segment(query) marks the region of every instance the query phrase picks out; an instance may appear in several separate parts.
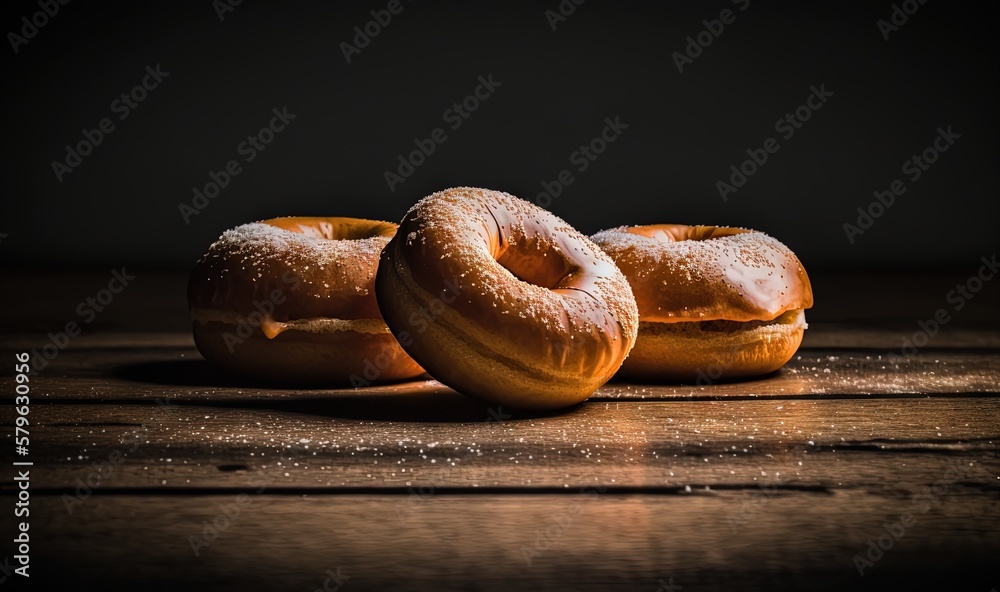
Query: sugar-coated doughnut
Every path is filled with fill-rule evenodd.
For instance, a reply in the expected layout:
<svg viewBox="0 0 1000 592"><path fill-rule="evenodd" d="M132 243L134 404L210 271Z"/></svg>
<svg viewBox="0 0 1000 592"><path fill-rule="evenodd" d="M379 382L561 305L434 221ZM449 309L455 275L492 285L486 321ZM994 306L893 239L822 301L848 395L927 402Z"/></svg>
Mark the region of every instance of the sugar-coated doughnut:
<svg viewBox="0 0 1000 592"><path fill-rule="evenodd" d="M806 325L803 311L814 304L811 286L804 267L788 247L764 233L747 229L666 224L615 228L597 233L591 238L617 263L631 284L639 310L639 333L635 347L621 369L621 376L641 379L708 380L739 378L769 373L783 366L799 348Z"/></svg>
<svg viewBox="0 0 1000 592"><path fill-rule="evenodd" d="M373 285L381 251L396 231L395 223L349 218L286 217L242 225L225 232L197 263L189 278L188 297L196 347L209 362L237 375L290 383L351 383L356 386L408 378L423 374L423 370L401 349L380 315Z"/></svg>
<svg viewBox="0 0 1000 592"><path fill-rule="evenodd" d="M384 250L376 281L376 293L384 318L411 356L436 379L466 395L514 407L540 409L566 407L586 399L615 373L634 344L639 314L626 278L605 253L560 218L532 204L503 192L464 187L449 189L424 198L407 212L395 237Z"/></svg>

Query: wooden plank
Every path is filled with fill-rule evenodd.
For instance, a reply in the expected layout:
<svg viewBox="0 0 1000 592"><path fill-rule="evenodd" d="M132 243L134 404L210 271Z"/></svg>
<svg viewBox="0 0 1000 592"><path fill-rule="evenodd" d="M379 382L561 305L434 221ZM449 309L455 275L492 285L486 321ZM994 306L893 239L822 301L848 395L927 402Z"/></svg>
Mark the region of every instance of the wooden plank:
<svg viewBox="0 0 1000 592"><path fill-rule="evenodd" d="M683 398L782 398L860 396L907 396L929 394L1000 394L1000 356L988 350L922 350L911 357L890 358L885 350L802 350L783 368L770 376L748 381L712 384L710 370L694 385L637 385L612 381L597 391L592 400L649 400ZM94 347L66 349L44 368L35 382L34 391L38 400L86 401L149 401L159 398L192 402L257 399L318 399L412 394L429 395L450 391L435 381L422 380L408 383L362 388L317 389L285 388L248 381L220 373L203 360L186 335L175 335L170 339L164 338L162 343L142 338L130 346L120 340ZM11 394L9 375L0 380L3 396ZM12 358L14 349L0 355Z"/></svg>
<svg viewBox="0 0 1000 592"><path fill-rule="evenodd" d="M44 588L55 583L103 589L176 590L180 589L315 590L339 570L343 590L634 590L652 592L671 584L687 590L882 590L893 589L987 590L996 585L995 559L1000 553L1000 504L995 495L951 483L926 501L863 492L750 494L731 492L696 492L684 495L618 495L591 490L563 495L294 496L248 491L245 499L233 494L202 496L94 496L68 514L58 496L32 497L32 583ZM869 542L886 535L886 523L902 537L882 539L888 549L860 574L853 557L867 555ZM895 526L901 515L910 515L905 526ZM217 537L205 524L218 523Z"/></svg>
<svg viewBox="0 0 1000 592"><path fill-rule="evenodd" d="M290 490L345 488L406 490L410 487L455 488L525 488L555 491L592 485L672 491L690 488L739 489L766 487L831 491L845 489L917 491L951 469L962 472L962 482L991 487L1000 476L1000 398L851 399L621 402L589 402L566 413L530 416L487 409L451 391L419 395L386 393L365 397L335 395L309 400L260 399L181 405L35 405L32 412L32 487L71 490L83 482L104 490L196 488L240 488L266 481Z"/></svg>
<svg viewBox="0 0 1000 592"><path fill-rule="evenodd" d="M942 304L951 277L883 278L862 291L848 278L816 278L818 301L800 356L775 376L748 382L689 386L609 384L583 405L555 414L533 415L484 406L431 380L361 389L286 389L247 383L213 372L194 349L184 316L183 274L140 274L141 281L124 293L32 382L32 552L35 583L109 588L303 590L322 588L328 569L342 568L348 590L663 589L669 581L690 590L795 588L814 590L924 588L989 590L1000 583L976 575L992 566L1000 546L1000 333L997 300L978 297L911 359L889 364L883 359ZM107 279L96 273L68 278L42 273L29 296L2 308L19 313L0 340L0 356L42 345L48 332L75 318L74 305ZM915 515L902 538L861 577L853 560L904 513ZM189 539L246 492L249 502L216 540L195 557ZM0 403L10 404L11 382L0 379ZM0 492L9 501L15 488L6 481Z"/></svg>
<svg viewBox="0 0 1000 592"><path fill-rule="evenodd" d="M1000 356L992 353L975 353L968 351L946 351L920 352L912 357L889 357L885 351L800 350L794 358L774 375L746 381L713 384L709 373L693 385L640 385L611 382L600 389L595 396L598 400L619 399L642 399L755 397L768 398L847 396L857 397L988 393L993 394L1000 392Z"/></svg>

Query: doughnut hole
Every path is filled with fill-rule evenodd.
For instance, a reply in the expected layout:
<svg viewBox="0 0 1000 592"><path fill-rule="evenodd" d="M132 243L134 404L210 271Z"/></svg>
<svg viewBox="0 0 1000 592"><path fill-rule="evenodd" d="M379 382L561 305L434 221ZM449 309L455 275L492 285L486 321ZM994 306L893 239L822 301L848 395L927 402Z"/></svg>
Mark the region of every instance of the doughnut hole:
<svg viewBox="0 0 1000 592"><path fill-rule="evenodd" d="M391 238L395 234L396 226L391 223L381 221L336 217L282 217L263 221L262 223L291 232L295 232L316 238L330 240L359 240L368 239L379 236Z"/></svg>
<svg viewBox="0 0 1000 592"><path fill-rule="evenodd" d="M749 230L740 228L707 226L693 226L669 224L652 225L629 227L624 230L628 233L653 239L660 242L678 242L686 240L705 240L749 232Z"/></svg>
<svg viewBox="0 0 1000 592"><path fill-rule="evenodd" d="M425 198L407 213L394 240L384 249L375 290L387 323L397 335L404 331L413 340L406 350L438 380L464 394L500 404L536 409L565 407L583 400L614 374L633 344L639 318L629 285L614 263L585 237L553 214L508 194L473 188L454 188Z"/></svg>

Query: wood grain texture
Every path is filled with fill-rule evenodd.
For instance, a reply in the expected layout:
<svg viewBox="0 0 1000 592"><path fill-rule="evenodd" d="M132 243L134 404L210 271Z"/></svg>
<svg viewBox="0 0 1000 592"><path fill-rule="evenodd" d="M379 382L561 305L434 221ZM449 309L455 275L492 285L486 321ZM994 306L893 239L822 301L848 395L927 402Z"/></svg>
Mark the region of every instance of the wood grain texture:
<svg viewBox="0 0 1000 592"><path fill-rule="evenodd" d="M590 402L564 413L525 417L485 408L455 393L444 392L301 401L245 399L220 406L207 401L194 405L36 405L32 414L37 438L33 451L48 461L33 468L34 488L71 489L88 480L102 489L217 488L235 489L265 482L292 490L343 488L378 490L425 486L439 488L536 488L554 490L592 485L670 490L691 488L748 489L760 486L831 491L841 489L917 491L956 465L965 467L962 481L974 487L993 487L1000 483L1000 398L946 398L857 400ZM106 463L117 455L122 456L113 468Z"/></svg>
<svg viewBox="0 0 1000 592"><path fill-rule="evenodd" d="M248 491L245 499L232 494L205 496L94 496L68 514L57 496L40 497L34 531L40 541L33 568L74 584L112 589L313 590L321 588L330 570L347 578L341 590L632 590L653 592L667 582L686 590L967 590L988 590L997 583L993 566L1000 549L1000 501L954 483L924 507L903 496L874 496L862 491L756 494L736 492L696 492L684 495L617 495L592 489L559 495L293 496ZM912 516L900 539L861 575L853 560L905 513ZM225 527L215 536L208 523Z"/></svg>
<svg viewBox="0 0 1000 592"><path fill-rule="evenodd" d="M81 342L61 352L37 377L34 392L41 400L118 402L163 399L192 402L239 400L250 398L304 400L378 397L384 395L435 394L451 390L432 380L360 388L323 388L305 389L254 382L220 373L203 360L186 334L150 335L123 335ZM742 382L713 383L710 367L696 384L630 384L614 380L597 391L590 400L630 400L744 398L861 397L1000 393L1000 354L989 349L926 349L908 357L877 349L802 349L786 366L772 375ZM12 360L17 345L26 348L28 343L9 343L0 353ZM9 375L0 380L0 397L10 397Z"/></svg>
<svg viewBox="0 0 1000 592"><path fill-rule="evenodd" d="M817 277L817 307L800 353L779 373L758 380L719 384L669 385L608 384L579 406L558 413L530 414L481 404L430 380L357 389L293 389L242 381L216 372L196 353L184 313L183 273L137 273L138 280L31 382L31 486L32 586L165 590L333 590L328 569L346 576L341 590L669 590L849 590L976 590L1000 588L994 565L1000 539L1000 309L985 291L914 355L890 360L923 319L930 318L960 274L899 278ZM0 308L11 318L0 338L0 360L46 343L45 334L74 319L74 305L107 281L101 273L21 275L29 289ZM887 533L884 525L902 535L860 576L854 559ZM225 528L195 555L189 538L207 535L206 520ZM14 388L7 373L0 380L0 405L10 410ZM7 478L0 485L0 505L14 504L15 485ZM12 448L12 414L1 413L5 450ZM0 566L10 553L10 543L0 548ZM901 530L894 524L908 513L910 523Z"/></svg>

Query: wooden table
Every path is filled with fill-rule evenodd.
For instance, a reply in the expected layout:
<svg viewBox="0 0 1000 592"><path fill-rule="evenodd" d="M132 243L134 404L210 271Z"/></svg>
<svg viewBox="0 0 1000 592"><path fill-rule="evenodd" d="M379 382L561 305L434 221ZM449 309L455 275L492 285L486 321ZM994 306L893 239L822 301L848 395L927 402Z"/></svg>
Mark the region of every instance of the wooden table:
<svg viewBox="0 0 1000 592"><path fill-rule="evenodd" d="M98 273L7 275L22 291L7 290L0 303L8 316L1 348L8 370L17 352L40 347L68 321L80 322L82 331L30 384L30 454L14 456L14 385L9 372L3 378L4 459L2 553L11 556L18 521L10 519L18 492L10 462L30 460L30 571L32 584L114 589L381 590L769 590L922 589L983 591L1000 588L1000 373L1000 286L988 286L912 356L888 359L945 301L946 290L961 273L874 279L829 275L814 278L818 302L800 354L776 375L748 382L681 386L609 383L583 404L560 413L532 414L482 405L430 380L361 389L317 390L263 388L218 374L199 357L186 324L182 273L143 273L88 323L76 311L76 305L102 288L111 275ZM18 565L9 558L0 577L22 580L6 571Z"/></svg>

